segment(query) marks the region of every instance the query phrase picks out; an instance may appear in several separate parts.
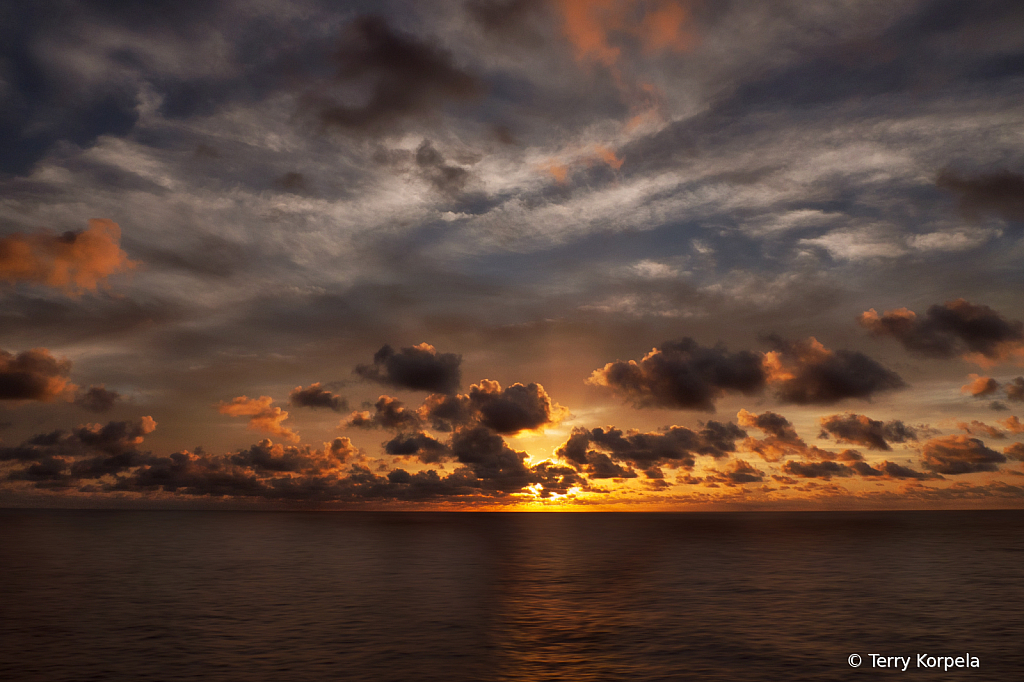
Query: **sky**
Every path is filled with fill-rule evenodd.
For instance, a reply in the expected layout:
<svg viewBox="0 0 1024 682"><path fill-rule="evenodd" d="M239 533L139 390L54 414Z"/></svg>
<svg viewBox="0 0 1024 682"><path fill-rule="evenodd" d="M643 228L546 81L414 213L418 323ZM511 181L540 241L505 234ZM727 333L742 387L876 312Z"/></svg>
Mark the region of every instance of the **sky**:
<svg viewBox="0 0 1024 682"><path fill-rule="evenodd" d="M824 0L483 0L411 2L34 0L3 3L0 18L0 506L596 510L732 510L1024 507L1024 8L1012 0Z"/></svg>

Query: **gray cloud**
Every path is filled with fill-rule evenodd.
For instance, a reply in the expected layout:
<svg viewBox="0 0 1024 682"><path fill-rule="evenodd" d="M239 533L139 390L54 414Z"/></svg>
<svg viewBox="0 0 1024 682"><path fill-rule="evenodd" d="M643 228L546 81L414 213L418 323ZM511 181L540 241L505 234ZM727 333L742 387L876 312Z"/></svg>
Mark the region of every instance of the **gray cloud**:
<svg viewBox="0 0 1024 682"><path fill-rule="evenodd" d="M939 474L956 475L997 470L999 464L1006 462L1006 456L985 446L980 439L957 435L931 439L922 447L922 459L924 468Z"/></svg>
<svg viewBox="0 0 1024 682"><path fill-rule="evenodd" d="M417 346L402 348L396 352L390 345L383 346L374 356L372 365L358 365L354 372L365 379L391 386L413 390L423 390L438 393L452 393L458 390L461 380L461 356L450 353L439 353L429 344L424 343Z"/></svg>
<svg viewBox="0 0 1024 682"><path fill-rule="evenodd" d="M335 53L337 84L350 86L367 82L369 92L364 103L355 105L347 103L345 98L333 96L327 89L307 92L301 100L302 107L312 113L322 126L353 132L368 133L381 133L409 118L422 118L436 113L445 102L472 99L482 94L482 84L477 78L456 64L450 52L417 36L394 30L383 17L375 16L361 16L352 21L344 30Z"/></svg>
<svg viewBox="0 0 1024 682"><path fill-rule="evenodd" d="M958 196L960 208L967 214L976 216L983 213L995 213L1005 220L1016 222L1024 222L1024 175L1004 170L991 173L982 174L972 178L959 175L947 169L940 173L937 180L937 186Z"/></svg>
<svg viewBox="0 0 1024 682"><path fill-rule="evenodd" d="M1024 342L1024 323L1016 320L1008 320L986 305L970 303L962 298L930 306L924 317L920 318L912 311L905 308L888 311L880 316L873 308L859 317L859 323L875 335L893 337L910 351L935 358L949 358L969 353L977 353L989 359L998 359L1009 347L1020 347Z"/></svg>
<svg viewBox="0 0 1024 682"><path fill-rule="evenodd" d="M289 393L289 403L295 407L327 408L337 412L345 411L348 407L347 402L342 396L333 393L322 386L320 382L316 382L305 388L298 386Z"/></svg>
<svg viewBox="0 0 1024 682"><path fill-rule="evenodd" d="M86 390L79 393L74 399L74 403L83 408L94 412L103 413L109 411L122 396L116 391L109 390L100 384L99 386L91 386Z"/></svg>
<svg viewBox="0 0 1024 682"><path fill-rule="evenodd" d="M916 429L907 425L898 419L885 422L871 419L864 415L846 413L822 417L820 421L824 436L833 435L839 442L860 445L869 449L887 451L891 450L890 443L901 443L918 439L918 433Z"/></svg>
<svg viewBox="0 0 1024 682"><path fill-rule="evenodd" d="M678 341L666 342L649 353L639 361L618 361L609 363L592 374L588 383L609 388L636 407L665 407L714 411L715 401L728 392L736 392L751 396L762 390L765 384L765 375L762 368L760 355L749 351L730 353L721 345L711 348L702 347L693 339L685 338Z"/></svg>
<svg viewBox="0 0 1024 682"><path fill-rule="evenodd" d="M14 354L0 349L0 400L51 400L65 393L68 388L68 377L71 367L70 361L57 359L45 349L39 348Z"/></svg>

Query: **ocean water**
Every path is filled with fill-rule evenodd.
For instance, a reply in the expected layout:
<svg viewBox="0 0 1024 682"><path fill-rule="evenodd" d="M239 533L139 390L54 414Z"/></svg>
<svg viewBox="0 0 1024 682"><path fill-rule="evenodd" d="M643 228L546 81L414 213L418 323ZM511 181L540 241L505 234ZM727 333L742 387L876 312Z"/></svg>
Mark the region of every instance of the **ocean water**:
<svg viewBox="0 0 1024 682"><path fill-rule="evenodd" d="M0 680L208 680L269 681L654 680L1024 680L1024 513L1011 511L842 513L603 514L62 511L1 510L0 515ZM918 668L916 655L977 657L977 668ZM871 654L914 657L907 670L872 667ZM848 656L860 653L861 667L850 667Z"/></svg>

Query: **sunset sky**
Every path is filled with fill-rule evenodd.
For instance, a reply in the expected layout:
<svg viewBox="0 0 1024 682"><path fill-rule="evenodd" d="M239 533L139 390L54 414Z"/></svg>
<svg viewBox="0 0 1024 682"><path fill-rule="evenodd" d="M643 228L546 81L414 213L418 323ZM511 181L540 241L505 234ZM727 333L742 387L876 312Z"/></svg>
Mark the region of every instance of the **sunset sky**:
<svg viewBox="0 0 1024 682"><path fill-rule="evenodd" d="M0 495L2 506L100 506L436 509L805 509L1023 507L1024 488L1024 5L1014 0L829 0L484 0L408 2L37 0L0 6Z"/></svg>

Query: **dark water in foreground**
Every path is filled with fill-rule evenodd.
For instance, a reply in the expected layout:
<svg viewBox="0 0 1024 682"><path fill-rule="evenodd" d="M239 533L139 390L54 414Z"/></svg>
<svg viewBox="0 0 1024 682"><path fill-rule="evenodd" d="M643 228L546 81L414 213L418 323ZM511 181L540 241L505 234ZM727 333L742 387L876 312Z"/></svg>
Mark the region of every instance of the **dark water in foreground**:
<svg viewBox="0 0 1024 682"><path fill-rule="evenodd" d="M1024 680L1024 512L945 512L750 514L523 514L0 511L0 680L409 680L730 680ZM867 654L959 656L978 656L980 669L872 669ZM861 669L851 669L846 658L855 651L865 656Z"/></svg>

